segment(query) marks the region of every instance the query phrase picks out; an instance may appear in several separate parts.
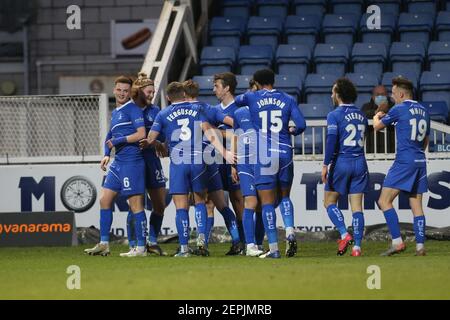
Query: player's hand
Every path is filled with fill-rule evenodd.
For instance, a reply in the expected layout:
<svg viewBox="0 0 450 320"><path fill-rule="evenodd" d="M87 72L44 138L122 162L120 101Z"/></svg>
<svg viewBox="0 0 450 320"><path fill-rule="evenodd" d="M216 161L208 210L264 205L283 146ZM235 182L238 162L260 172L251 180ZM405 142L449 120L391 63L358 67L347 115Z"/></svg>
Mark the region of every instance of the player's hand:
<svg viewBox="0 0 450 320"><path fill-rule="evenodd" d="M325 185L327 181L328 167L329 166L323 165L322 170L321 177L323 185L324 183Z"/></svg>
<svg viewBox="0 0 450 320"><path fill-rule="evenodd" d="M109 163L110 159L110 157L108 156L106 156L101 160L100 165L101 169L104 171L106 171L108 163Z"/></svg>
<svg viewBox="0 0 450 320"><path fill-rule="evenodd" d="M168 152L167 148L165 144L158 142L155 146L155 150L158 157L161 158L168 157Z"/></svg>
<svg viewBox="0 0 450 320"><path fill-rule="evenodd" d="M290 126L289 129L289 133L291 134L295 134L296 130L296 127L294 126Z"/></svg>
<svg viewBox="0 0 450 320"><path fill-rule="evenodd" d="M239 177L237 171L237 170L233 165L231 168L231 175L233 183L237 184L238 182L239 184Z"/></svg>
<svg viewBox="0 0 450 320"><path fill-rule="evenodd" d="M376 117L379 119L383 118L386 114L384 112L380 111L376 113L375 116Z"/></svg>
<svg viewBox="0 0 450 320"><path fill-rule="evenodd" d="M149 147L151 145L148 142L147 138L143 139L139 141L139 145L140 149L144 149Z"/></svg>
<svg viewBox="0 0 450 320"><path fill-rule="evenodd" d="M225 149L224 158L228 164L235 164L237 162L237 158L236 154L230 151L226 150Z"/></svg>

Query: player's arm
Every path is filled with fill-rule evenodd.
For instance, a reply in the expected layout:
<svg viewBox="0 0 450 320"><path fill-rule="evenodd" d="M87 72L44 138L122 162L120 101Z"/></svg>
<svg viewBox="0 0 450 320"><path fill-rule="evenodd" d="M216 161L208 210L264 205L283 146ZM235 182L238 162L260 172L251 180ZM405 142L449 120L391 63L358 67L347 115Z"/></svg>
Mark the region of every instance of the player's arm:
<svg viewBox="0 0 450 320"><path fill-rule="evenodd" d="M323 164L321 177L324 184L325 184L327 180L328 168L331 162L338 143L338 129L337 122L333 114L331 112L327 118L327 132L325 150L324 160Z"/></svg>
<svg viewBox="0 0 450 320"><path fill-rule="evenodd" d="M236 134L232 134L231 141L231 151L234 153L232 154L237 154L237 149L238 137ZM232 181L235 183L239 183L239 177L237 171L236 164L233 164L231 167L231 173Z"/></svg>
<svg viewBox="0 0 450 320"><path fill-rule="evenodd" d="M163 120L161 116L161 113L158 113L149 132L147 137L138 142L141 149L144 149L149 147L150 146L155 146L155 149L157 144L161 144L161 142L157 140L163 130Z"/></svg>
<svg viewBox="0 0 450 320"><path fill-rule="evenodd" d="M291 106L291 120L294 122L295 126L289 128L289 132L294 135L296 136L302 133L303 133L306 128L306 122L300 110L296 104L297 103L292 103Z"/></svg>
<svg viewBox="0 0 450 320"><path fill-rule="evenodd" d="M373 120L373 127L375 131L378 131L383 129L387 126L381 120L384 115L386 115L382 112L380 111L374 115Z"/></svg>
<svg viewBox="0 0 450 320"><path fill-rule="evenodd" d="M104 156L100 163L100 166L103 171L106 171L108 163L109 163L110 159L111 148L109 147L108 142L112 137L112 133L111 130L109 130L105 139L104 146Z"/></svg>
<svg viewBox="0 0 450 320"><path fill-rule="evenodd" d="M223 145L221 141L222 139L215 129L207 122L205 121L206 122L202 122L202 129L205 134L205 135L210 142L215 148L223 157L227 162L227 163L234 164L236 161L236 157L234 153L227 150L226 149Z"/></svg>
<svg viewBox="0 0 450 320"><path fill-rule="evenodd" d="M424 139L424 143L423 147L425 151L428 147L429 145L429 136L426 136Z"/></svg>

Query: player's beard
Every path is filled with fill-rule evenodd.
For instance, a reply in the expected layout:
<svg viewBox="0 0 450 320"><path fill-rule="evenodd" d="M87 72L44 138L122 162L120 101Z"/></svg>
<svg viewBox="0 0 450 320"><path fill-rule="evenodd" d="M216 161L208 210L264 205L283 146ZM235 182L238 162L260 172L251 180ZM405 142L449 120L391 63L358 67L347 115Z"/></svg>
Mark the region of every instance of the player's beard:
<svg viewBox="0 0 450 320"><path fill-rule="evenodd" d="M332 97L333 106L336 107L339 105L339 104L336 98L334 97Z"/></svg>

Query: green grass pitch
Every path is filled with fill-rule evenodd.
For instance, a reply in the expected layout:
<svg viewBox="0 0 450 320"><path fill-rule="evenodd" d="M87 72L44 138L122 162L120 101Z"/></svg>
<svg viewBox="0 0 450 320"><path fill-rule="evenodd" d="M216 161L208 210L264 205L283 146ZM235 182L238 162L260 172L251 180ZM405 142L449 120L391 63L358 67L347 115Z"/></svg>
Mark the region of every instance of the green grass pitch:
<svg viewBox="0 0 450 320"><path fill-rule="evenodd" d="M223 255L228 250L229 244L210 244L211 256L185 258L159 257L121 258L118 253L127 251L126 246L111 246L112 255L108 257L83 255L84 246L65 248L0 248L0 299L209 299L250 299L254 300L279 299L450 299L450 242L427 241L428 256L414 257L414 243L408 243L408 248L403 254L391 257L382 257L378 255L388 247L386 242L364 242L362 258L354 258L349 255L337 257L335 243L300 243L297 257L268 260L241 256L231 257ZM68 290L66 284L69 275L66 271L69 265L78 265L81 271L81 290ZM366 269L372 265L379 266L381 273L381 289L368 289L367 280L371 276ZM176 250L175 243L161 246L171 254Z"/></svg>

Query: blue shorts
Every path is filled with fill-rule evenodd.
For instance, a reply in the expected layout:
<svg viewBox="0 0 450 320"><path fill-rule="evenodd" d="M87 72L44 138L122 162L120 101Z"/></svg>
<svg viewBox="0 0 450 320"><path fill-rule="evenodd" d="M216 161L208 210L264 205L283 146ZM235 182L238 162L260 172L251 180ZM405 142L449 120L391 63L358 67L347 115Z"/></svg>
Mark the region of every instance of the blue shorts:
<svg viewBox="0 0 450 320"><path fill-rule="evenodd" d="M210 165L206 165L207 175L207 184L208 192L212 192L220 190L223 190L223 186L218 164L214 163Z"/></svg>
<svg viewBox="0 0 450 320"><path fill-rule="evenodd" d="M197 192L201 192L207 190L207 183L206 164L176 164L171 163L170 166L169 193L172 194L189 194L190 191Z"/></svg>
<svg viewBox="0 0 450 320"><path fill-rule="evenodd" d="M145 158L145 180L147 189L151 189L166 188L166 178L165 178L160 159L158 158Z"/></svg>
<svg viewBox="0 0 450 320"><path fill-rule="evenodd" d="M279 185L282 188L286 188L291 186L293 181L294 171L293 157L281 157L279 158L272 158L272 162L268 164L257 164L254 166L255 174L255 185L258 190L266 190L277 189Z"/></svg>
<svg viewBox="0 0 450 320"><path fill-rule="evenodd" d="M369 176L367 164L365 157L349 158L338 157L336 161L333 162L330 168L325 186L325 191L330 191L337 192L342 195L365 193L368 191L369 183Z"/></svg>
<svg viewBox="0 0 450 320"><path fill-rule="evenodd" d="M409 164L399 163L395 161L389 170L384 180L383 187L391 188L403 191L412 194L420 194L428 192L428 186L427 173L426 166L418 167L413 164Z"/></svg>
<svg viewBox="0 0 450 320"><path fill-rule="evenodd" d="M219 166L219 170L221 177L222 181L223 189L227 191L235 191L240 189L240 187L239 183L234 183L232 179L231 172L231 165L229 164L220 164Z"/></svg>
<svg viewBox="0 0 450 320"><path fill-rule="evenodd" d="M103 184L103 187L114 191L120 193L124 196L128 196L140 194L145 194L145 180L144 173L145 167L144 160L134 162L123 162L113 161L109 169L106 177Z"/></svg>
<svg viewBox="0 0 450 320"><path fill-rule="evenodd" d="M237 165L237 170L239 177L241 190L243 197L252 196L257 196L256 187L255 188L254 169L254 165L244 164L240 164L242 165Z"/></svg>

